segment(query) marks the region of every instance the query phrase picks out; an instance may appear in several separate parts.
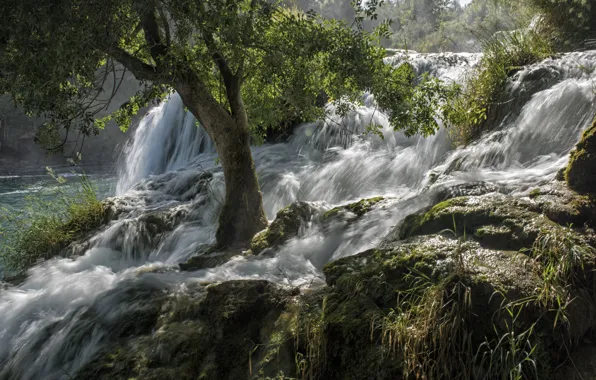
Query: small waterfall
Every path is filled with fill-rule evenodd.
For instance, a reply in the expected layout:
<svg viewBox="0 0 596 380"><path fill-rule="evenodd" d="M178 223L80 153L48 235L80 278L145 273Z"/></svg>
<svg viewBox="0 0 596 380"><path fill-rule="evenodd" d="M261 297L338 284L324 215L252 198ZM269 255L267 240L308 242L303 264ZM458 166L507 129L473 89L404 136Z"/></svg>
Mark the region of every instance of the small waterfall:
<svg viewBox="0 0 596 380"><path fill-rule="evenodd" d="M117 187L117 194L122 195L141 180L151 175L156 175L182 168L201 153L214 151L213 143L203 128L199 126L197 121L191 113L186 111L178 94L173 94L159 106L151 110L141 121L135 132L132 142L126 149L124 167L121 171Z"/></svg>
<svg viewBox="0 0 596 380"><path fill-rule="evenodd" d="M508 101L498 106L500 117L493 130L468 147L454 148L445 130L430 138L407 137L390 129L386 115L374 109L373 95L366 96L364 105L344 118L331 115L328 121L300 126L288 142L252 148L264 198L264 206L270 220L285 205L297 200L308 201L319 214L337 205L370 196L385 195L387 203L350 223L339 220L325 227L313 223L302 235L265 257L238 256L222 265L192 272L180 272L177 266L213 242L224 190L223 175L214 160L213 147L203 129L197 127L194 118L186 113L177 94L152 111L141 122L130 145L118 187L120 196L110 200L111 223L73 250L79 257L51 259L31 269L25 282L0 290L0 380L67 379L95 356L107 342L122 335L136 313L150 313L152 295L182 293L190 283L257 278L304 287L320 281L321 269L327 262L375 247L402 218L431 203L434 191L456 184L483 181L514 194L549 178L566 165L568 153L592 118L595 107L596 50L550 59L520 71L508 84ZM460 80L480 58L473 54L418 54L407 58L418 72L430 72L443 79ZM362 133L371 120L383 127L384 139ZM400 64L405 58L397 54L388 64Z"/></svg>

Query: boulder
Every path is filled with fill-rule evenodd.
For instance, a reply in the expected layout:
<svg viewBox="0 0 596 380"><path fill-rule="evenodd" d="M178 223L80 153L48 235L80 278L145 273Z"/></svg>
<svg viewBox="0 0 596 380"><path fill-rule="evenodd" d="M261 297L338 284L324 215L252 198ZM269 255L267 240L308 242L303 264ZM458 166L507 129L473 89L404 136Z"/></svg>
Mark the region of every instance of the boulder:
<svg viewBox="0 0 596 380"><path fill-rule="evenodd" d="M145 329L125 340L114 340L89 363L77 372L74 379L120 379L127 380L133 378L162 380L173 379L246 379L257 373L270 347L280 348L284 344L275 333L279 324L283 324L283 309L295 293L265 281L232 281L220 284L190 286L186 294L172 294L162 302L161 314L150 330ZM280 352L280 357L271 357L269 361L283 359L284 363L276 364L275 368L289 368L293 363L293 357L283 357Z"/></svg>
<svg viewBox="0 0 596 380"><path fill-rule="evenodd" d="M250 254L250 251L244 252L240 250L226 249L221 250L214 247L210 247L202 250L185 262L178 265L182 271L188 271L212 268L222 265L234 257L243 255Z"/></svg>
<svg viewBox="0 0 596 380"><path fill-rule="evenodd" d="M331 209L324 214L323 217L324 220L328 220L334 217L343 213L349 213L356 217L359 217L365 214L375 207L381 203L386 199L383 197L375 197L371 198L363 199L362 200L343 206L336 207Z"/></svg>
<svg viewBox="0 0 596 380"><path fill-rule="evenodd" d="M582 193L596 193L596 120L593 125L584 132L580 141L577 145L574 151L571 152L569 163L565 172L565 178L570 187L575 190Z"/></svg>
<svg viewBox="0 0 596 380"><path fill-rule="evenodd" d="M251 242L251 250L253 254L257 255L269 248L274 248L284 243L290 239L297 236L301 228L311 221L317 210L310 204L306 202L295 202L277 213L275 220L270 224L268 228L260 232L254 236Z"/></svg>
<svg viewBox="0 0 596 380"><path fill-rule="evenodd" d="M261 280L230 281L218 284L187 283L183 292L154 292L142 298L148 318L134 316L126 329L118 329L115 338L75 375L76 379L316 379L343 380L372 379L400 379L509 378L514 375L529 379L549 378L554 373L565 373L567 357L584 357L583 348L596 325L596 276L596 252L592 230L560 224L543 212L551 201L573 195L556 186L535 191L533 199L494 194L453 198L410 216L379 247L329 263L324 267L325 285L312 289L292 289ZM311 205L298 202L283 210L262 237L267 247L278 245L296 234L315 215ZM351 210L349 205L339 208L337 213L359 214L373 203L367 200ZM192 265L205 266L200 257ZM582 373L591 373L587 366ZM207 251L206 256L218 253Z"/></svg>

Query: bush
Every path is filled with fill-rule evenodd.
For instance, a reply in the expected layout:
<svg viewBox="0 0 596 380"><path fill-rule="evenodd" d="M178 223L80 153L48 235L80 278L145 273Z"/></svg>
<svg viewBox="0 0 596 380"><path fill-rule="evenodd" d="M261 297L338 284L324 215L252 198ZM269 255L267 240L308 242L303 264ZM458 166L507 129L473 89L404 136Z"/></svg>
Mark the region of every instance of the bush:
<svg viewBox="0 0 596 380"><path fill-rule="evenodd" d="M497 35L484 42L484 55L479 64L472 74L467 80L460 94L456 97L448 119L450 126L449 130L454 141L458 144L466 144L472 141L488 128L486 121L490 110L499 100L505 89L509 77L523 66L538 62L553 54L550 42L537 31L530 29L526 29Z"/></svg>
<svg viewBox="0 0 596 380"><path fill-rule="evenodd" d="M71 243L86 236L89 232L99 227L104 219L104 205L97 197L96 189L84 174L77 185L70 185L62 186L50 200L37 196L31 196L26 199L26 207L21 210L12 210L4 209L0 210L0 238L2 242L0 246L0 267L8 274L19 274L39 261L58 255ZM51 171L50 174L62 184L66 182L64 178L55 176Z"/></svg>

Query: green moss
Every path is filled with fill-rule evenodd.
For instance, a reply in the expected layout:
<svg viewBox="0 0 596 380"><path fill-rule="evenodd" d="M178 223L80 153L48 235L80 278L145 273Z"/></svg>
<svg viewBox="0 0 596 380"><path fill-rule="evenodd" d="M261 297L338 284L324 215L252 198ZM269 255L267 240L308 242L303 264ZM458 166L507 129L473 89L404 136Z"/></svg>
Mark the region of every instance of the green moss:
<svg viewBox="0 0 596 380"><path fill-rule="evenodd" d="M538 188L537 188L530 191L529 196L530 199L534 199L540 196L541 194L541 190Z"/></svg>
<svg viewBox="0 0 596 380"><path fill-rule="evenodd" d="M415 235L423 233L422 231L427 225L431 224L440 219L442 221L440 229L452 229L455 227L453 218L445 218L445 214L449 217L455 213L457 207L462 207L466 206L469 197L460 197L444 201L437 204L428 211L421 214L415 214L407 216L402 224L399 235L401 240Z"/></svg>
<svg viewBox="0 0 596 380"><path fill-rule="evenodd" d="M596 173L596 120L591 127L584 132L580 141L577 145L575 150L571 153L569 163L565 172L565 178L569 186L576 191L586 193L596 193L596 176L593 174Z"/></svg>
<svg viewBox="0 0 596 380"><path fill-rule="evenodd" d="M335 216L339 214L342 209L342 207L335 207L326 212L323 216L324 219L328 219Z"/></svg>
<svg viewBox="0 0 596 380"><path fill-rule="evenodd" d="M305 202L296 202L278 212L275 219L266 230L262 231L253 237L251 244L251 251L256 255L268 248L274 248L284 243L298 234L300 227L311 219L313 211L310 205Z"/></svg>
<svg viewBox="0 0 596 380"><path fill-rule="evenodd" d="M534 203L519 198L497 194L489 194L484 196L455 198L451 200L439 203L426 213L412 215L407 217L400 228L399 233L400 239L416 236L441 233L453 236L464 236L475 237L490 248L506 250L517 250L523 247L530 247L542 228L555 224L542 215Z"/></svg>
<svg viewBox="0 0 596 380"><path fill-rule="evenodd" d="M373 197L375 198L364 199L358 202L353 203L347 206L350 211L359 216L364 214L369 211L375 205L385 199L382 197Z"/></svg>
<svg viewBox="0 0 596 380"><path fill-rule="evenodd" d="M363 215L370 211L373 207L385 199L384 197L378 196L380 197L367 198L344 206L340 206L333 208L325 213L323 216L324 219L328 219L333 217L339 214L344 211L350 212L354 214L358 217Z"/></svg>

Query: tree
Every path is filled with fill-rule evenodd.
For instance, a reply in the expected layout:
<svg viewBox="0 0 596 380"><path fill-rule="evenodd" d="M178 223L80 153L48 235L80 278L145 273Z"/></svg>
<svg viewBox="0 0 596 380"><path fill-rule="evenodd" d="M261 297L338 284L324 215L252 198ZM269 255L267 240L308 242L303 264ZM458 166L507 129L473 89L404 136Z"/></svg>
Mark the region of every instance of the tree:
<svg viewBox="0 0 596 380"><path fill-rule="evenodd" d="M0 8L0 92L11 94L17 104L30 113L49 119L46 129L78 129L86 133L97 133L107 120L95 118L97 111L106 108L113 95L101 92L102 77L116 74L118 62L143 82L143 88L112 116L122 127L127 127L131 116L153 99L163 99L170 91L177 91L188 109L194 114L213 140L224 172L226 193L217 233L217 244L229 246L243 244L267 225L250 147L250 135L279 124L290 115L306 120L324 117L325 110L317 100L322 92L341 103L346 111L358 100L363 90L370 90L380 94L379 107L394 110L394 120L407 123L415 118L406 104L414 99L413 86L416 79L412 70L395 70L383 64L384 50L378 47L377 40L387 29L373 35L335 20L323 20L310 13L303 13L268 0L3 0ZM374 13L378 0L368 0L365 6L357 4L358 21ZM424 120L431 129L436 127L434 120Z"/></svg>

